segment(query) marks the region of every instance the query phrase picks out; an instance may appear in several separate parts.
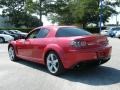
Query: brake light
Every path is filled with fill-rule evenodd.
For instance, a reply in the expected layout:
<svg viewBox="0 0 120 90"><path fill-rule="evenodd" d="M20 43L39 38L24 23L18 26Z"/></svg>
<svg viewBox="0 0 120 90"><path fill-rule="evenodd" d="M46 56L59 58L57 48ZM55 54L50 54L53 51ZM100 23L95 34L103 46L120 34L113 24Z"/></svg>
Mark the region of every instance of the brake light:
<svg viewBox="0 0 120 90"><path fill-rule="evenodd" d="M80 41L76 40L71 42L71 46L78 48L76 47L83 47L87 46L87 45L86 41Z"/></svg>
<svg viewBox="0 0 120 90"><path fill-rule="evenodd" d="M109 44L109 40L106 38L102 39L98 39L97 42L99 44L105 45L105 46Z"/></svg>

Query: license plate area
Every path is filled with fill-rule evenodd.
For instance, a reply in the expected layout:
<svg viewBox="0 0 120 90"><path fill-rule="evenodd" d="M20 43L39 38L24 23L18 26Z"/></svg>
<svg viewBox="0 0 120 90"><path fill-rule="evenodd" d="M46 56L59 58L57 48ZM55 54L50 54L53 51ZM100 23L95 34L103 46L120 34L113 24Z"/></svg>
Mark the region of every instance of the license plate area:
<svg viewBox="0 0 120 90"><path fill-rule="evenodd" d="M105 52L101 51L97 52L97 58L100 59L104 59L105 57Z"/></svg>

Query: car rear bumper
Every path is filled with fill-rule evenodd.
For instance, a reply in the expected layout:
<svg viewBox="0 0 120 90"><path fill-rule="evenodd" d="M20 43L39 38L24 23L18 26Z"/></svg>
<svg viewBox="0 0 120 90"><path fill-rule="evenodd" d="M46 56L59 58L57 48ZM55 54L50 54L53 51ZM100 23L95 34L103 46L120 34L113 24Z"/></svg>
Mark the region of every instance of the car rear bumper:
<svg viewBox="0 0 120 90"><path fill-rule="evenodd" d="M109 60L111 56L111 52L112 48L111 46L107 46L107 47L96 49L83 51L75 50L69 51L68 53L64 54L63 58L62 59L62 63L63 61L64 68L69 69L67 68L71 68L82 62L89 62L94 61L92 62L96 61L100 62L98 61L102 62L100 61L104 60L102 61Z"/></svg>

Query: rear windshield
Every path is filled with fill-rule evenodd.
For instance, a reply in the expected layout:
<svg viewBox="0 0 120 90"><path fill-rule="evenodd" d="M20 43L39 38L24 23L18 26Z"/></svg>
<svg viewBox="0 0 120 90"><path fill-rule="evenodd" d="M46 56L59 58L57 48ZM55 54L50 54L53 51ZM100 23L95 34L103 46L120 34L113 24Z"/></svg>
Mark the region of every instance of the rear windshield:
<svg viewBox="0 0 120 90"><path fill-rule="evenodd" d="M72 27L62 27L61 29L60 27L56 34L56 37L67 37L80 36L87 35L91 35L91 33L87 31L86 31L83 29Z"/></svg>

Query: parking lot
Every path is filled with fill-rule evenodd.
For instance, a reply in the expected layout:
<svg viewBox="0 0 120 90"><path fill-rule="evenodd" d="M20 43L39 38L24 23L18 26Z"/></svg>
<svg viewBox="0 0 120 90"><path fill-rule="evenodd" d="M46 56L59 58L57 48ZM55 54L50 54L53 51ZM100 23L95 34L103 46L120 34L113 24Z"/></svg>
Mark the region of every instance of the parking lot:
<svg viewBox="0 0 120 90"><path fill-rule="evenodd" d="M7 45L9 44L0 44L0 90L120 90L120 39L113 38L109 38L109 42L111 46L112 44L113 49L112 56L111 60L105 64L97 68L84 70L70 70L64 74L60 76L57 77L49 74L45 66L34 63L21 60L18 62L11 62L8 56L7 49Z"/></svg>

